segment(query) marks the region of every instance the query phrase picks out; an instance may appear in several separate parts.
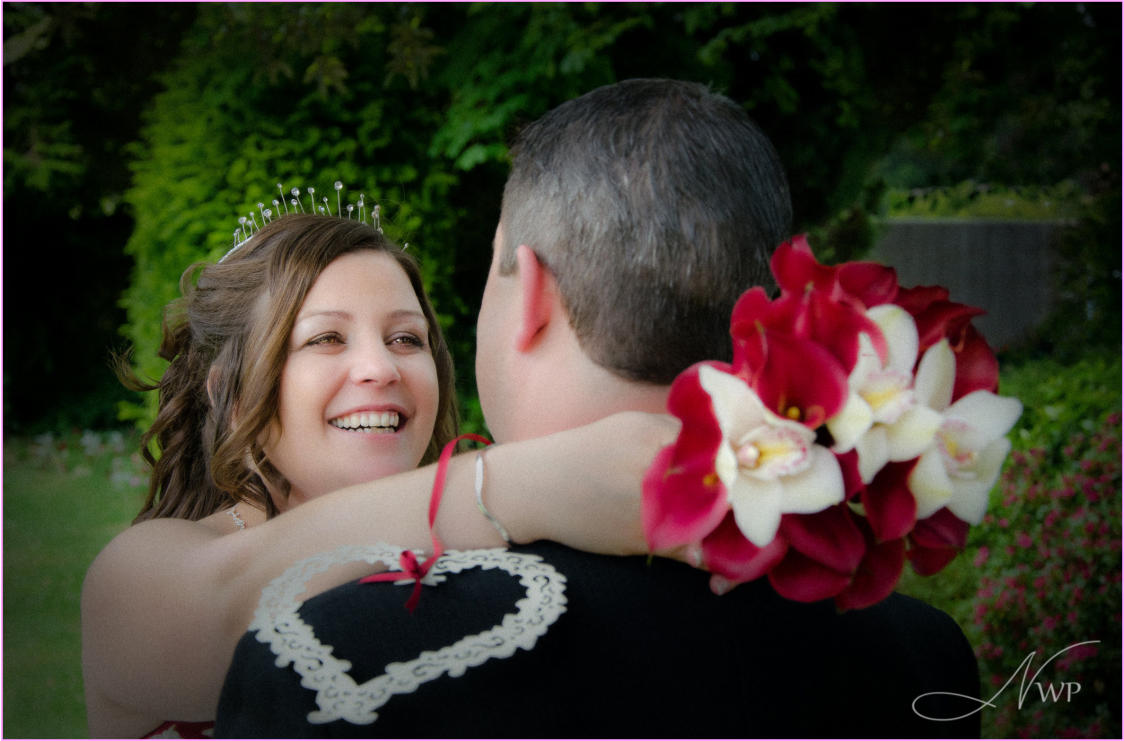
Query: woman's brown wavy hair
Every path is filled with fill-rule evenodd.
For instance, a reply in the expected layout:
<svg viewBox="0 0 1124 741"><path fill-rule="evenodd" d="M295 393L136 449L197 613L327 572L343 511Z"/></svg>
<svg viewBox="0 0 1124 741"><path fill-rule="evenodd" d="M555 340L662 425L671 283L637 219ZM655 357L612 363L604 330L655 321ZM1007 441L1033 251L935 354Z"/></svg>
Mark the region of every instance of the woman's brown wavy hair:
<svg viewBox="0 0 1124 741"><path fill-rule="evenodd" d="M191 265L180 279L182 297L166 307L160 356L171 363L157 384L141 382L124 361L119 364L119 377L129 389L159 392L157 419L142 437L142 454L153 468L146 500L134 522L163 517L197 520L238 502L250 502L272 516L278 512L269 491L287 494L288 484L266 457L258 438L277 418L281 374L287 358L291 329L308 292L323 270L338 257L364 249L389 254L406 272L428 323L428 340L437 370L439 399L436 425L422 463L435 461L443 446L456 435L458 426L452 359L413 258L365 223L318 215L288 215L272 221L220 263Z"/></svg>

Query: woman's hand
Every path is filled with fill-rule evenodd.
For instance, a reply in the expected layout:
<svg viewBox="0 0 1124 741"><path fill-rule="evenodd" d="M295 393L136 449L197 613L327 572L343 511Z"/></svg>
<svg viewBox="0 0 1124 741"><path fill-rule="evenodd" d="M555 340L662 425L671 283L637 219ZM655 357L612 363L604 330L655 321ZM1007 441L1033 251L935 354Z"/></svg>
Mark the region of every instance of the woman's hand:
<svg viewBox="0 0 1124 741"><path fill-rule="evenodd" d="M590 424L543 437L490 448L485 458L484 500L488 507L507 528L515 542L525 543L541 539L556 541L580 550L611 555L633 555L650 553L642 529L641 508L643 478L658 451L675 440L680 422L672 416L639 412L621 412Z"/></svg>

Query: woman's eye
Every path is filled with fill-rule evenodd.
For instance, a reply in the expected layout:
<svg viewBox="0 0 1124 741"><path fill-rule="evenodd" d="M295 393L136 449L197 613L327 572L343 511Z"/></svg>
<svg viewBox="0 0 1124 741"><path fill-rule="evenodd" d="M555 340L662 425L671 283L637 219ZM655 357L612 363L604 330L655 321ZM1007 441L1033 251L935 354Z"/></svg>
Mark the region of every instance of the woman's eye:
<svg viewBox="0 0 1124 741"><path fill-rule="evenodd" d="M390 338L390 344L395 345L418 348L425 348L425 341L414 334L407 333L394 336Z"/></svg>
<svg viewBox="0 0 1124 741"><path fill-rule="evenodd" d="M339 344L343 342L342 337L336 333L324 333L326 334L317 335L306 342L306 346L311 346L335 344Z"/></svg>

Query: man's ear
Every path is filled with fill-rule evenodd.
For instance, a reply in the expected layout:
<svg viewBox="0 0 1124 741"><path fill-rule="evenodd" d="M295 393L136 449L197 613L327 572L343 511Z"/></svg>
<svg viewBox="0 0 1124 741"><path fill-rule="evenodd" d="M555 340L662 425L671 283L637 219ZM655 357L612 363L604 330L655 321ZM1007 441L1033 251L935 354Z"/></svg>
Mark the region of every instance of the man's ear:
<svg viewBox="0 0 1124 741"><path fill-rule="evenodd" d="M553 314L557 288L554 277L527 245L519 245L516 250L517 273L521 291L521 312L515 342L516 351L524 352L531 348L542 331L549 323Z"/></svg>

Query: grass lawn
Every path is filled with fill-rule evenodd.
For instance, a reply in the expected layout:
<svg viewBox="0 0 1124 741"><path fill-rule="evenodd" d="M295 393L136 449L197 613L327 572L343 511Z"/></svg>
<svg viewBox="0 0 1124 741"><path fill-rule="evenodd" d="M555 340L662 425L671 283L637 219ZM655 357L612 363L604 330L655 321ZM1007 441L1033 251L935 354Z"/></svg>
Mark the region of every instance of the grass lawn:
<svg viewBox="0 0 1124 741"><path fill-rule="evenodd" d="M135 441L116 435L80 436L76 434L61 439L6 442L4 454L3 501L4 608L3 613L4 737L83 737L86 733L80 660L79 595L85 570L102 547L129 523L139 508L143 490L130 470L136 467L129 455Z"/></svg>

